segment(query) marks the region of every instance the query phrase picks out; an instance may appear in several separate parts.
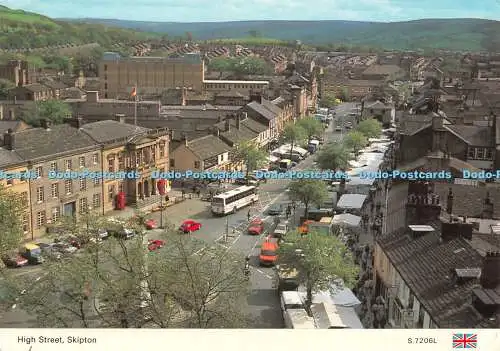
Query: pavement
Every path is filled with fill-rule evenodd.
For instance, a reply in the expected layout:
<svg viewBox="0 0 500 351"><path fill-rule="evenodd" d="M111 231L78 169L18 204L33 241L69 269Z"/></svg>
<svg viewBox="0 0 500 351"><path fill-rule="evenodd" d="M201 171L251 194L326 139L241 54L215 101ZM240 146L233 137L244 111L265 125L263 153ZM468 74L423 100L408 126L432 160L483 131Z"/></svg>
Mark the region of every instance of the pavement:
<svg viewBox="0 0 500 351"><path fill-rule="evenodd" d="M251 292L248 298L249 312L256 322L254 328L284 328L278 293L273 286L274 272L272 268L259 267L258 258L260 245L271 229L273 220L272 216L266 215L266 210L272 203L288 203L289 201L286 191L289 180L271 180L259 186L259 201L249 208L253 218L258 217L264 220L266 225L266 231L259 237L246 234L248 223L247 217L248 207L226 217L214 217L210 210L210 203L202 201L197 198L188 199L165 209L163 213L163 220L177 226L184 220L189 218L202 222L202 228L191 235L204 241L211 245L219 245L238 254L250 257L251 269ZM19 328L26 327L33 327L32 318L22 311L15 309L3 314L0 318L0 328L9 327ZM43 270L43 266L21 268L18 273L21 278L40 275ZM333 132L333 122L326 131L325 141L340 141L343 133ZM299 164L296 169L310 169L313 164L314 156L310 156ZM350 104L337 106L337 116L349 113L354 106ZM134 212L131 208L121 211L115 211L111 215L117 217L130 217ZM160 223L161 212L154 212L147 216ZM148 239L154 239L162 230L153 230L148 232Z"/></svg>

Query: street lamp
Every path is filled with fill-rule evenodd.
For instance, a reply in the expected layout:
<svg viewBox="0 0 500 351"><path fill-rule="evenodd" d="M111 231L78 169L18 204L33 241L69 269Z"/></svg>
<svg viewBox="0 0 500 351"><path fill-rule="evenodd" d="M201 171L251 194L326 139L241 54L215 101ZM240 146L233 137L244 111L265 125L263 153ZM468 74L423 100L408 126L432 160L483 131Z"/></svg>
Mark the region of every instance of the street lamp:
<svg viewBox="0 0 500 351"><path fill-rule="evenodd" d="M157 189L160 195L160 228L163 228L163 210L164 210L163 206L163 202L164 196L166 192L165 185L165 181L164 179L160 179L156 184L157 185Z"/></svg>

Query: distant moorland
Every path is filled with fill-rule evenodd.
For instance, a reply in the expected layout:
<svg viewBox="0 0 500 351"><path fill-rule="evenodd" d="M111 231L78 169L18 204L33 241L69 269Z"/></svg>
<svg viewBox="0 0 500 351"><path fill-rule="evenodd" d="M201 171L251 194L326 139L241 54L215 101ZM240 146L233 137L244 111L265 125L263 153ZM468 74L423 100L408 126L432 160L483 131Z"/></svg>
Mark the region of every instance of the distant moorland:
<svg viewBox="0 0 500 351"><path fill-rule="evenodd" d="M168 22L150 22L104 19L84 19L82 20L69 20L90 23L96 23L150 32L164 33L172 38L185 36L188 31L194 40L205 40L239 38L254 36L278 39L287 41L300 40L304 43L313 44L330 44L357 45L398 50L439 49L465 51L500 51L500 21L473 19L428 19L405 22L383 23L343 21L262 21L178 23Z"/></svg>
<svg viewBox="0 0 500 351"><path fill-rule="evenodd" d="M97 43L106 47L118 42L129 42L135 40L141 40L156 36L154 34L146 33L131 29L115 28L102 24L95 23L89 24L82 24L78 23L54 20L45 16L20 10L13 10L0 5L0 48L6 49L35 48L66 44L70 43L74 44Z"/></svg>

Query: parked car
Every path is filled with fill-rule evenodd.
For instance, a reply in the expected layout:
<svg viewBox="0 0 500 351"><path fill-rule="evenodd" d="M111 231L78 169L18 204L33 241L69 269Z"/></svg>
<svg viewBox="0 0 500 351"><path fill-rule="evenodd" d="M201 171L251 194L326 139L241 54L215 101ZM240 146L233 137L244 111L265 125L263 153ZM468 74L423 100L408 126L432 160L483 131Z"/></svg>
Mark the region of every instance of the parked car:
<svg viewBox="0 0 500 351"><path fill-rule="evenodd" d="M62 254L72 254L79 250L78 249L78 248L68 243L62 242L58 242L53 244L53 248L58 251Z"/></svg>
<svg viewBox="0 0 500 351"><path fill-rule="evenodd" d="M109 233L106 229L102 228L101 228L97 230L97 237L101 238L102 239L107 239L109 237Z"/></svg>
<svg viewBox="0 0 500 351"><path fill-rule="evenodd" d="M27 243L22 246L19 252L23 257L27 259L29 264L31 264L35 265L43 263L44 259L43 260L42 252L40 247L33 243Z"/></svg>
<svg viewBox="0 0 500 351"><path fill-rule="evenodd" d="M127 228L123 228L115 232L115 237L121 239L127 240L132 238L136 236L136 232L134 230Z"/></svg>
<svg viewBox="0 0 500 351"><path fill-rule="evenodd" d="M248 227L248 234L253 235L261 235L264 231L264 221L263 223L262 219L256 218L251 221Z"/></svg>
<svg viewBox="0 0 500 351"><path fill-rule="evenodd" d="M153 219L146 219L144 223L146 228L146 229L150 230L158 228L158 226L157 222Z"/></svg>
<svg viewBox="0 0 500 351"><path fill-rule="evenodd" d="M10 254L12 255L7 255L2 258L2 260L7 267L17 268L22 267L28 265L28 259L25 258L19 254Z"/></svg>
<svg viewBox="0 0 500 351"><path fill-rule="evenodd" d="M201 229L202 225L202 224L193 220L189 219L184 221L183 222L180 226L178 230L184 233L190 233Z"/></svg>
<svg viewBox="0 0 500 351"><path fill-rule="evenodd" d="M47 244L49 243L36 243L37 246L40 247L43 256L47 258L52 259L59 260L62 256L61 252L60 252L55 248L53 243Z"/></svg>
<svg viewBox="0 0 500 351"><path fill-rule="evenodd" d="M165 241L156 239L152 240L149 240L148 243L148 250L151 251L155 251L161 248L165 245Z"/></svg>
<svg viewBox="0 0 500 351"><path fill-rule="evenodd" d="M339 125L338 124L335 128L335 131L342 131L342 127Z"/></svg>
<svg viewBox="0 0 500 351"><path fill-rule="evenodd" d="M276 203L274 204L273 204L269 207L268 211L267 211L269 215L273 215L274 216L283 214L283 208L282 204Z"/></svg>

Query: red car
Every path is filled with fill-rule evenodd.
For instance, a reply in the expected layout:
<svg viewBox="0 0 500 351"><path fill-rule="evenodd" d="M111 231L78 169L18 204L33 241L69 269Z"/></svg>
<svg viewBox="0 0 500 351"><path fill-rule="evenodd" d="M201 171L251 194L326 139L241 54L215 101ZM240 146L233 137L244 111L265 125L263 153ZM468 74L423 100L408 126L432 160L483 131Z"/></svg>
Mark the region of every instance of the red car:
<svg viewBox="0 0 500 351"><path fill-rule="evenodd" d="M150 230L158 228L157 222L153 219L148 219L146 220L145 220L144 224L146 228L146 229Z"/></svg>
<svg viewBox="0 0 500 351"><path fill-rule="evenodd" d="M195 221L190 219L188 219L183 222L179 228L179 232L180 231L184 233L188 233L193 232L198 230L202 227L201 223Z"/></svg>
<svg viewBox="0 0 500 351"><path fill-rule="evenodd" d="M148 249L149 251L153 251L157 250L161 248L165 245L165 241L161 240L149 240L148 243Z"/></svg>
<svg viewBox="0 0 500 351"><path fill-rule="evenodd" d="M248 228L248 234L255 235L261 235L264 231L264 223L262 220L257 218L251 221Z"/></svg>
<svg viewBox="0 0 500 351"><path fill-rule="evenodd" d="M28 264L28 260L19 254L14 254L12 255L3 257L3 261L6 266L16 268L25 266Z"/></svg>

